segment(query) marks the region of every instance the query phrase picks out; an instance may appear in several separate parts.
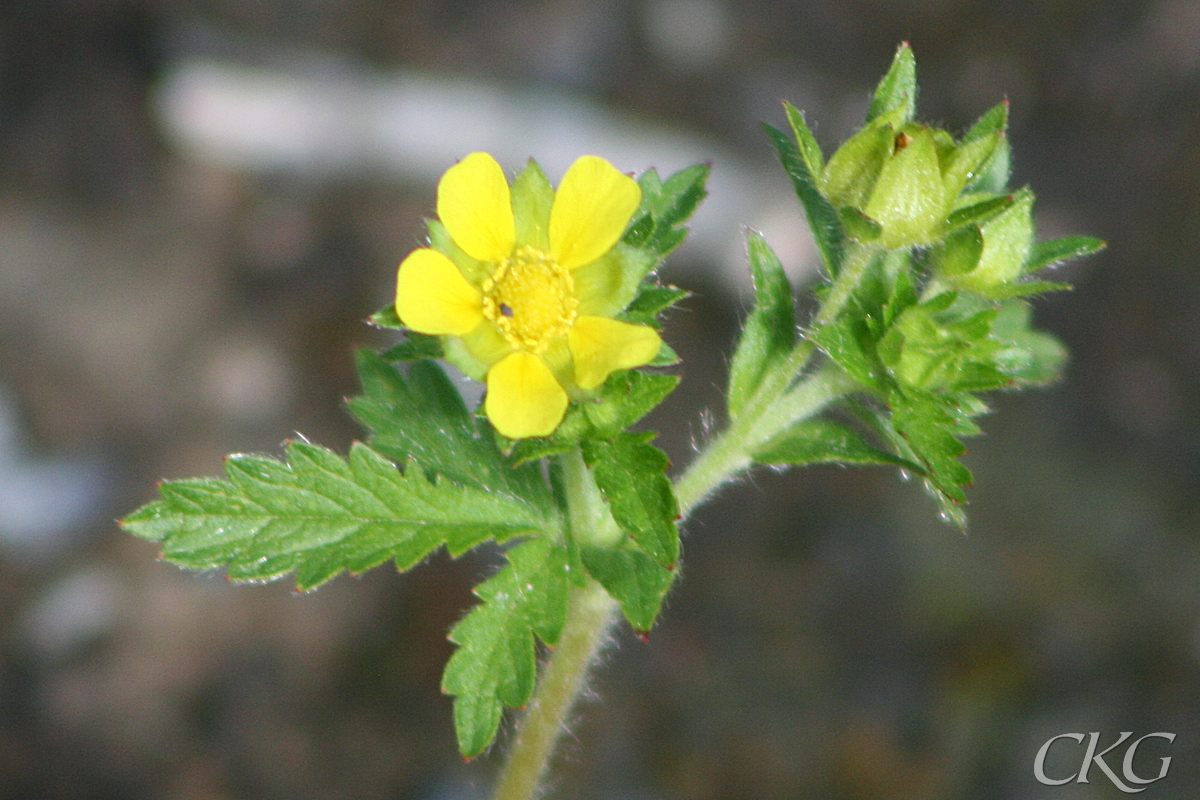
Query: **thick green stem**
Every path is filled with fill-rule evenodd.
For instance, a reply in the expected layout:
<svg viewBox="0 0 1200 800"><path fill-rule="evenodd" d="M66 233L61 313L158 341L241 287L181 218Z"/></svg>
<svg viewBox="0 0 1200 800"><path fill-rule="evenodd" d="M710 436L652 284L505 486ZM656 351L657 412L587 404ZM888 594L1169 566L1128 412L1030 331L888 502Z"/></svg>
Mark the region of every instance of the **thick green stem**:
<svg viewBox="0 0 1200 800"><path fill-rule="evenodd" d="M839 269L838 275L824 301L814 320L814 326L824 325L834 320L843 309L862 279L871 263L886 252L880 248L852 241L848 246Z"/></svg>
<svg viewBox="0 0 1200 800"><path fill-rule="evenodd" d="M675 483L675 491L683 517L689 516L691 511L717 488L751 465L753 452L786 427L815 415L831 402L854 388L854 381L839 370L824 370L804 380L753 416L745 415L714 439L701 452Z"/></svg>
<svg viewBox="0 0 1200 800"><path fill-rule="evenodd" d="M615 618L616 603L598 583L589 579L587 587L573 589L568 608L566 623L558 643L539 681L536 693L522 717L494 796L495 800L531 800L535 797L558 739L563 732L569 714Z"/></svg>

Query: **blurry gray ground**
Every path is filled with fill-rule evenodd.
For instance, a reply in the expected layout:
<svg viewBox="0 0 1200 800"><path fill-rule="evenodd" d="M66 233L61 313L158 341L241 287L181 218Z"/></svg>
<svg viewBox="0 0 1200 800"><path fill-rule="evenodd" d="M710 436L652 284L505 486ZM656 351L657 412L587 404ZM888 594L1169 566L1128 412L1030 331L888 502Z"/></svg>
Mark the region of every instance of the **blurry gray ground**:
<svg viewBox="0 0 1200 800"><path fill-rule="evenodd" d="M968 459L976 475L968 538L941 525L920 490L885 471L817 470L756 478L727 492L686 527L684 573L648 646L623 629L567 742L558 785L562 798L1075 798L1116 796L1105 781L1051 789L1033 781L1032 756L1048 737L1070 731L1175 731L1171 775L1141 796L1182 798L1200 784L1200 256L1200 6L1194 2L809 2L696 0L378 3L259 0L201 2L9 0L0 7L0 798L478 798L495 759L464 767L455 755L448 700L437 691L448 629L470 602L470 586L492 567L486 556L433 560L405 577L385 568L296 598L286 585L235 588L155 562L153 547L120 533L112 521L152 497L155 479L218 473L226 451L274 452L294 432L339 449L359 435L340 400L355 391L350 349L390 341L359 321L388 300L396 264L416 243L433 203L433 179L401 170L244 169L186 150L163 124L159 91L197 58L278 71L325 58L365 75L417 74L573 99L720 151L714 160L770 167L759 120L781 123L780 99L805 107L826 149L851 131L898 41L912 41L919 61L922 117L959 130L1005 94L1012 100L1015 181L1035 188L1042 237L1087 232L1109 240L1106 254L1063 271L1077 290L1038 302L1039 319L1068 342L1074 357L1064 384L1040 394L1000 397ZM671 261L665 278L697 293L670 317L665 336L683 357L683 386L651 422L678 466L706 434L700 409L716 409L737 319L745 309L716 250L696 248ZM773 216L793 276L806 274L797 203Z"/></svg>

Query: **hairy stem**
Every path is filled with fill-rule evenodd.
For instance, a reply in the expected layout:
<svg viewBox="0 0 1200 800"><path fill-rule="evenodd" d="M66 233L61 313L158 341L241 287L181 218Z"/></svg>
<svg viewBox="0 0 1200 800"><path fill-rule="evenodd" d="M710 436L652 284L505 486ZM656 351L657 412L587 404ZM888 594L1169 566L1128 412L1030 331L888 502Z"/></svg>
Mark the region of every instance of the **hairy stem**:
<svg viewBox="0 0 1200 800"><path fill-rule="evenodd" d="M494 796L495 800L530 800L537 796L541 782L575 700L583 688L587 674L616 618L616 603L597 581L588 578L585 586L572 588L563 632L540 677L535 694L521 718ZM575 448L559 457L563 489L566 500L570 535L576 542L602 546L615 546L623 535L612 516L579 449Z"/></svg>
<svg viewBox="0 0 1200 800"><path fill-rule="evenodd" d="M522 717L494 796L495 800L531 800L536 797L541 781L572 707L584 686L587 674L598 654L615 618L616 603L598 583L589 579L587 587L573 589L568 608L566 623L559 641L540 678L536 693Z"/></svg>
<svg viewBox="0 0 1200 800"><path fill-rule="evenodd" d="M677 480L674 487L683 517L687 518L694 509L718 487L751 466L753 452L790 425L812 417L831 402L851 390L856 384L839 370L823 370L805 379L753 415L745 415L715 438L706 446Z"/></svg>

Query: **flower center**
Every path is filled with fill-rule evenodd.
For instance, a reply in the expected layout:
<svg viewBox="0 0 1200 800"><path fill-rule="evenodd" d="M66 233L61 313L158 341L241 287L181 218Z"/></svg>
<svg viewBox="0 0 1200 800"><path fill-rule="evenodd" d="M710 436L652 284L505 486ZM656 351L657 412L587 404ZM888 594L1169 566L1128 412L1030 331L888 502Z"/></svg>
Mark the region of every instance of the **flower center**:
<svg viewBox="0 0 1200 800"><path fill-rule="evenodd" d="M482 283L484 315L499 327L506 339L514 348L538 354L546 350L553 340L566 334L576 319L578 306L573 279L569 271L557 263L549 254L529 246L523 246L516 249L511 256L500 262L492 275Z"/></svg>

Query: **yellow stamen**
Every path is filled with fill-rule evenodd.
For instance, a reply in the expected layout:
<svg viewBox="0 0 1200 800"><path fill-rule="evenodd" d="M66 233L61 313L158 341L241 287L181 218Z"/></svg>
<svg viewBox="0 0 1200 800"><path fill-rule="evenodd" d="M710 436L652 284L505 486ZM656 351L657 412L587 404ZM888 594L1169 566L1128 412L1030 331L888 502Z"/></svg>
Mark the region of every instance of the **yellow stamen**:
<svg viewBox="0 0 1200 800"><path fill-rule="evenodd" d="M482 283L484 316L497 325L511 346L519 350L536 354L543 353L556 338L566 335L575 321L579 302L575 295L574 281L569 271L563 267L550 255L533 247L523 246L518 248L507 258L500 262L491 276Z"/></svg>

